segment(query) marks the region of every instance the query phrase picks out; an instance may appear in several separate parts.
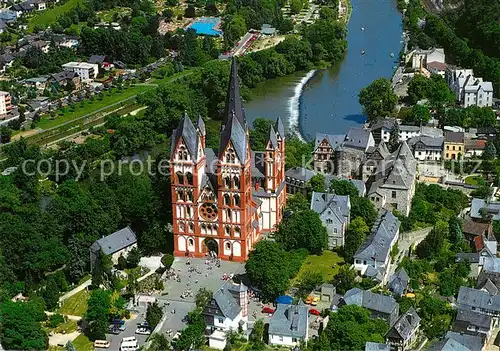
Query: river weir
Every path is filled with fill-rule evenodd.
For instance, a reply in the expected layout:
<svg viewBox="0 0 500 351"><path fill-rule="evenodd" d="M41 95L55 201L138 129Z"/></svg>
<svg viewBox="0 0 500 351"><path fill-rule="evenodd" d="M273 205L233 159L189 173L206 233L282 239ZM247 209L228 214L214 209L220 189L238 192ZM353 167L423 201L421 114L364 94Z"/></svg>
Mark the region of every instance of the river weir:
<svg viewBox="0 0 500 351"><path fill-rule="evenodd" d="M293 75L265 81L252 90L253 100L246 104L246 114L250 123L257 117L273 119L279 116L286 122L286 129L306 140L312 140L317 132L335 134L344 133L351 127L366 122L358 101L359 91L376 79L382 77L390 78L397 64L391 54L399 52L402 46L402 16L397 9L396 0L351 0L353 9L348 26L348 48L344 60L335 66L321 70L297 73Z"/></svg>

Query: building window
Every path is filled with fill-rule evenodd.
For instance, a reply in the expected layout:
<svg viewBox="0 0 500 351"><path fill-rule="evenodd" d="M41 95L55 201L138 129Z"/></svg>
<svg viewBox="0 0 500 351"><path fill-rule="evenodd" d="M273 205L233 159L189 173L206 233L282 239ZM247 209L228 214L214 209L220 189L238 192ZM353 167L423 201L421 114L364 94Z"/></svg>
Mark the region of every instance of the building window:
<svg viewBox="0 0 500 351"><path fill-rule="evenodd" d="M223 324L224 322L223 318L218 318L218 320L219 324Z"/></svg>
<svg viewBox="0 0 500 351"><path fill-rule="evenodd" d="M392 191L392 198L396 198L397 194L396 195L396 191Z"/></svg>
<svg viewBox="0 0 500 351"><path fill-rule="evenodd" d="M292 342L296 343L297 342L297 338L292 338Z"/></svg>
<svg viewBox="0 0 500 351"><path fill-rule="evenodd" d="M449 158L449 154L447 152L446 154L446 158Z"/></svg>
<svg viewBox="0 0 500 351"><path fill-rule="evenodd" d="M225 249L228 250L232 249L231 248L231 245L228 241L225 245Z"/></svg>
<svg viewBox="0 0 500 351"><path fill-rule="evenodd" d="M224 194L224 204L228 206L230 205L230 196L228 194Z"/></svg>
<svg viewBox="0 0 500 351"><path fill-rule="evenodd" d="M336 228L333 229L334 234L337 234L338 233L338 229Z"/></svg>
<svg viewBox="0 0 500 351"><path fill-rule="evenodd" d="M234 188L240 188L240 184L239 177L234 177L233 180Z"/></svg>
<svg viewBox="0 0 500 351"><path fill-rule="evenodd" d="M188 172L186 175L187 182L189 185L193 185L193 177L192 173Z"/></svg>
<svg viewBox="0 0 500 351"><path fill-rule="evenodd" d="M330 219L326 219L326 223L328 224L332 224L334 222Z"/></svg>
<svg viewBox="0 0 500 351"><path fill-rule="evenodd" d="M283 341L283 336L280 335L279 337L279 341Z"/></svg>
<svg viewBox="0 0 500 351"><path fill-rule="evenodd" d="M240 199L239 195L234 195L233 200L234 198L234 205L238 207L240 207Z"/></svg>
<svg viewBox="0 0 500 351"><path fill-rule="evenodd" d="M226 225L225 228L226 235L230 235L230 226L228 225Z"/></svg>
<svg viewBox="0 0 500 351"><path fill-rule="evenodd" d="M449 145L447 145L446 148L446 150L449 150Z"/></svg>
<svg viewBox="0 0 500 351"><path fill-rule="evenodd" d="M458 149L458 151L461 151L461 146L459 146Z"/></svg>
<svg viewBox="0 0 500 351"><path fill-rule="evenodd" d="M189 238L188 241L188 246L192 247L193 245L194 247L194 240L191 238Z"/></svg>
<svg viewBox="0 0 500 351"><path fill-rule="evenodd" d="M455 151L455 146L452 146L452 150Z"/></svg>

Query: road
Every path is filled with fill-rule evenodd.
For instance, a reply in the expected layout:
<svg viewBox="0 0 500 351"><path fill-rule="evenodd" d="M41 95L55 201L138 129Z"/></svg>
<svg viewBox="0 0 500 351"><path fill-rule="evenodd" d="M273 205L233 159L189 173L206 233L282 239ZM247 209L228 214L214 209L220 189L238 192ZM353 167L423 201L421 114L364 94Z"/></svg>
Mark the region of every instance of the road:
<svg viewBox="0 0 500 351"><path fill-rule="evenodd" d="M89 279L83 283L72 290L63 295L59 298L59 302L61 302L65 300L83 290L88 288L92 283L92 281L93 280Z"/></svg>

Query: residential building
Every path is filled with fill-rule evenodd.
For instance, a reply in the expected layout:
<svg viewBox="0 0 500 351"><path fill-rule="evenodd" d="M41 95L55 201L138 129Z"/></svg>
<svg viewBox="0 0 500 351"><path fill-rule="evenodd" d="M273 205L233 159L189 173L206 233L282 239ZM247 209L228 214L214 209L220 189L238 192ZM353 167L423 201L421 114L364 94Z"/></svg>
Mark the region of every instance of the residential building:
<svg viewBox="0 0 500 351"><path fill-rule="evenodd" d="M412 306L408 311L399 317L395 323L387 333L385 337L386 338L386 342L390 345L391 351L405 351L410 349L410 347L416 339L419 330L421 318L418 315Z"/></svg>
<svg viewBox="0 0 500 351"><path fill-rule="evenodd" d="M393 274L389 279L389 281L387 287L393 294L395 296L400 297L405 294L408 288L410 278L409 277L404 268L401 268Z"/></svg>
<svg viewBox="0 0 500 351"><path fill-rule="evenodd" d="M347 291L339 303L340 307L344 305L356 305L368 309L371 313L371 318L379 318L384 320L391 326L393 326L397 319L399 314L399 305L393 297L380 294L376 294L370 291L362 290L358 288L354 288Z"/></svg>
<svg viewBox="0 0 500 351"><path fill-rule="evenodd" d="M382 140L372 152L367 156L367 160L363 163L362 170L362 181L366 183L372 177L373 177L376 171L379 166L385 159L391 155L386 143Z"/></svg>
<svg viewBox="0 0 500 351"><path fill-rule="evenodd" d="M34 9L38 11L42 11L47 9L47 5L45 0L28 0L23 3L29 4L33 9Z"/></svg>
<svg viewBox="0 0 500 351"><path fill-rule="evenodd" d="M500 202L491 201L487 201L483 199L473 198L471 204L470 217L476 221L485 219L487 218L483 218L483 214L493 221L500 220Z"/></svg>
<svg viewBox="0 0 500 351"><path fill-rule="evenodd" d="M493 229L492 222L489 220L474 221L470 218L466 218L463 224L463 228L462 232L464 236L464 238L468 241L470 245L476 247L476 251L480 251L484 247L488 248L494 255L496 255L497 249L497 242L495 237L493 233Z"/></svg>
<svg viewBox="0 0 500 351"><path fill-rule="evenodd" d="M104 55L91 55L88 61L91 64L95 64L102 65L106 60L106 56Z"/></svg>
<svg viewBox="0 0 500 351"><path fill-rule="evenodd" d="M444 137L438 137L419 136L411 138L408 142L408 145L412 151L415 158L420 161L440 161L443 153Z"/></svg>
<svg viewBox="0 0 500 351"><path fill-rule="evenodd" d="M471 311L475 311L479 313L489 315L495 318L495 326L498 322L498 318L500 315L500 295L491 295L485 291L462 286L460 287L456 303L459 309Z"/></svg>
<svg viewBox="0 0 500 351"><path fill-rule="evenodd" d="M29 78L24 80L23 83L24 84L29 87L34 88L40 91L46 90L45 89L47 85L48 77L46 76L41 76L39 77Z"/></svg>
<svg viewBox="0 0 500 351"><path fill-rule="evenodd" d="M172 196L174 251L174 256L185 256L204 257L208 254L216 255L225 260L245 261L254 245L261 238L261 233L274 231L282 219L286 201L285 166L285 136L284 127L280 119L270 128L268 141L265 152L254 152L250 150L249 133L239 87L236 63L233 59L229 81L224 123L221 128L219 149L205 148L206 129L203 120L199 118L196 128L187 114L182 118L177 129L173 131L170 164L172 184Z"/></svg>
<svg viewBox="0 0 500 351"><path fill-rule="evenodd" d="M470 264L471 270L468 277L473 278L478 278L479 274L483 273L482 270L484 263L485 258L489 257L493 257L493 255L488 249L484 248L481 250L476 252L468 253L457 253L455 256L457 262L466 262Z"/></svg>
<svg viewBox="0 0 500 351"><path fill-rule="evenodd" d="M385 118L379 120L371 126L371 131L373 135L376 144L379 144L382 140L386 143L389 142L390 136L395 124L398 123L395 118Z"/></svg>
<svg viewBox="0 0 500 351"><path fill-rule="evenodd" d="M335 151L334 162L335 160L335 174L342 177L349 178L353 177L355 178L359 177L361 170L361 165L365 162L367 153L371 150L375 148L375 142L372 134L370 130L361 128L350 128L343 143Z"/></svg>
<svg viewBox="0 0 500 351"><path fill-rule="evenodd" d="M406 141L421 134L421 128L420 126L408 125L400 125L399 128L399 141Z"/></svg>
<svg viewBox="0 0 500 351"><path fill-rule="evenodd" d="M366 342L365 345L365 351L390 351L390 346L387 344L378 343L372 342Z"/></svg>
<svg viewBox="0 0 500 351"><path fill-rule="evenodd" d="M337 135L332 135L317 133L315 141L315 148L313 154L314 170L326 173L331 173L334 169L334 154L336 150L340 147L345 140L346 136L345 134Z"/></svg>
<svg viewBox="0 0 500 351"><path fill-rule="evenodd" d="M298 305L278 304L274 313L269 322L269 328L268 332L269 336L269 344L283 346L292 347L300 345L300 343L308 341L309 337L309 308L305 305Z"/></svg>
<svg viewBox="0 0 500 351"><path fill-rule="evenodd" d="M68 62L70 63L63 64L62 67L65 70L74 72L83 80L89 80L94 79L97 77L98 71L98 65L96 64L87 63L83 62Z"/></svg>
<svg viewBox="0 0 500 351"><path fill-rule="evenodd" d="M464 143L464 132L456 132L446 131L444 134L444 139L443 160L458 160L463 158L465 146Z"/></svg>
<svg viewBox="0 0 500 351"><path fill-rule="evenodd" d="M12 104L11 97L9 92L1 91L0 92L0 115L4 115L8 113L8 112L12 110Z"/></svg>
<svg viewBox="0 0 500 351"><path fill-rule="evenodd" d="M399 238L399 233L400 221L390 212L386 210L381 210L378 217L373 226L371 233L354 255L354 268L360 275L369 277L380 282L384 283L387 279L388 270L390 262L390 251Z"/></svg>
<svg viewBox="0 0 500 351"><path fill-rule="evenodd" d="M31 13L34 9L29 3L25 2L22 2L24 3L15 4L10 7L10 10L14 12L15 12L17 17L21 17L23 15Z"/></svg>
<svg viewBox="0 0 500 351"><path fill-rule="evenodd" d="M402 142L396 151L383 159L378 165L374 173L368 179L366 183L368 191L367 196L377 208L394 209L407 216L410 213L411 203L415 190L415 184L417 168L417 163L411 151L406 142Z"/></svg>
<svg viewBox="0 0 500 351"><path fill-rule="evenodd" d="M483 153L486 147L486 140L472 140L468 139L470 140L465 140L464 147L465 152L464 157L467 158L473 158L471 157L479 158Z"/></svg>
<svg viewBox="0 0 500 351"><path fill-rule="evenodd" d="M439 75L445 79L446 71L448 68L448 64L447 64L443 62L433 61L431 62L427 62L426 68L431 74L435 74Z"/></svg>
<svg viewBox="0 0 500 351"><path fill-rule="evenodd" d="M231 330L236 331L240 329L247 331L248 315L248 306L249 302L248 293L248 289L243 283L237 284L228 284L224 285L214 293L212 298L204 309L202 313L204 317L206 326L206 334L208 335L209 347L222 350L226 345L226 333Z"/></svg>
<svg viewBox="0 0 500 351"><path fill-rule="evenodd" d="M413 52L412 57L412 68L417 69L425 68L429 62L436 62L445 63L445 54L443 48L431 48L433 49L426 50L418 49Z"/></svg>
<svg viewBox="0 0 500 351"><path fill-rule="evenodd" d="M492 317L488 315L479 313L475 311L465 310L458 309L456 317L452 329L453 331L462 334L466 334L474 336L480 336L484 341L488 340L491 336L492 332L494 328L494 321Z"/></svg>
<svg viewBox="0 0 500 351"><path fill-rule="evenodd" d="M483 342L481 338L477 336L475 336L453 332L449 331L444 338L427 349L430 351L483 351Z"/></svg>
<svg viewBox="0 0 500 351"><path fill-rule="evenodd" d="M474 106L484 107L493 105L493 87L491 82L487 82L480 78L474 77L473 69L461 69L449 68L446 72L446 79L451 90L455 92L457 101L460 102L463 107Z"/></svg>
<svg viewBox="0 0 500 351"><path fill-rule="evenodd" d="M80 90L81 86L81 80L77 73L70 71L63 71L58 73L52 74L48 77L47 82L49 84L54 84L58 86L65 87L69 84L73 84L75 88L74 90Z"/></svg>
<svg viewBox="0 0 500 351"><path fill-rule="evenodd" d="M310 170L300 167L296 167L290 169L285 172L286 188L288 194L293 194L300 193L305 196L307 196L307 188L308 182L311 178L317 174L315 171Z"/></svg>
<svg viewBox="0 0 500 351"><path fill-rule="evenodd" d="M127 257L129 253L133 248L137 248L137 238L135 233L128 226L113 233L94 242L89 249L90 255L91 271L95 266L97 260L98 260L101 253L111 256L111 261L117 265L119 256Z"/></svg>
<svg viewBox="0 0 500 351"><path fill-rule="evenodd" d="M49 52L50 46L50 42L43 40L35 40L37 41L33 41L30 45L35 48L40 50L44 53L46 54Z"/></svg>
<svg viewBox="0 0 500 351"><path fill-rule="evenodd" d="M344 238L347 227L350 221L350 211L351 205L349 196L342 196L334 194L314 192L312 194L310 209L318 213L324 226L326 227L328 235L328 249L332 249L340 246L344 246Z"/></svg>

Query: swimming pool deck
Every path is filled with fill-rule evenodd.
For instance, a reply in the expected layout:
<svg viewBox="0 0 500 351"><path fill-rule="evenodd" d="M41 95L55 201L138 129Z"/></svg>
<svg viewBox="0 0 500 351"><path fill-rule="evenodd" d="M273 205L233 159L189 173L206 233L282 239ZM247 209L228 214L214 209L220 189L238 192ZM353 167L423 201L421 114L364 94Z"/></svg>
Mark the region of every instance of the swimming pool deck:
<svg viewBox="0 0 500 351"><path fill-rule="evenodd" d="M194 29L197 34L200 35L217 36L221 36L223 32L222 33L221 26L221 17L202 17L195 20L188 25L185 29Z"/></svg>

